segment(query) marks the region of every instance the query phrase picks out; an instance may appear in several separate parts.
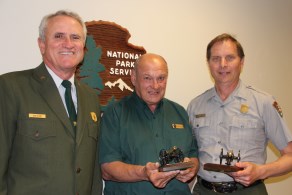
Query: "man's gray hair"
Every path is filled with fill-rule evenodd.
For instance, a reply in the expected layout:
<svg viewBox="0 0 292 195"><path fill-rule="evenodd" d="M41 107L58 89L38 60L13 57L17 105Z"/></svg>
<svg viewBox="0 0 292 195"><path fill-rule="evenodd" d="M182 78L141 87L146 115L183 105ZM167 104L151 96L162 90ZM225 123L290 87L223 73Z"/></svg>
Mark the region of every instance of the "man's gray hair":
<svg viewBox="0 0 292 195"><path fill-rule="evenodd" d="M53 18L57 16L66 16L71 17L77 21L79 22L83 29L84 37L84 42L86 39L87 31L86 26L82 19L77 13L71 11L61 10L60 10L55 13L51 14L49 14L43 17L39 26L39 38L43 41L45 41L45 35L47 28L48 21Z"/></svg>

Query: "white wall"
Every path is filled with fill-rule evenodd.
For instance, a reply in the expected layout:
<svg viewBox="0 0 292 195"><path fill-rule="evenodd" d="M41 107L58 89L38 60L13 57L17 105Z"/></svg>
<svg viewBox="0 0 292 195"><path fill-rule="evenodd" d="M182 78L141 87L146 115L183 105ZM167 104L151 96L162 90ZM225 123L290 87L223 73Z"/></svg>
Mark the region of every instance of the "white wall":
<svg viewBox="0 0 292 195"><path fill-rule="evenodd" d="M292 81L291 75L292 71L292 1L288 0L200 0L159 0L150 0L146 1L128 0L119 1L111 0L52 0L48 1L34 0L19 1L13 0L0 0L0 23L1 27L0 34L1 41L0 52L0 74L12 71L36 67L42 60L37 46L38 26L42 16L60 9L69 9L77 12L83 17L84 21L101 20L114 22L128 29L132 36L129 41L133 44L142 46L149 52L159 53L165 57L169 64L170 74L166 96L186 107L190 100L213 85L209 75L205 60L205 52L207 43L217 35L226 32L235 35L242 44L246 52L245 67L241 77L247 83L273 94L281 106L288 124L292 129L292 91L290 85ZM269 193L285 195L291 194L289 189L292 179L291 175L267 180ZM274 160L276 156L270 149L268 161Z"/></svg>

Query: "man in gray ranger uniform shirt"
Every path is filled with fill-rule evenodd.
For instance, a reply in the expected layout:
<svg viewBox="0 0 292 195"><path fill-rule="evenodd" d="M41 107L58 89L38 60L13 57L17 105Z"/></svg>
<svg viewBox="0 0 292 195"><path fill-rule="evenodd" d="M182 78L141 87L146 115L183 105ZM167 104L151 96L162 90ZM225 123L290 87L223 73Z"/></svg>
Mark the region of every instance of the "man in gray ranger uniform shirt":
<svg viewBox="0 0 292 195"><path fill-rule="evenodd" d="M221 193L262 195L267 193L263 180L269 177L278 176L292 171L292 137L291 132L284 121L282 111L278 104L272 96L266 93L253 88L244 84L239 77L244 64L244 52L242 46L235 38L228 34L222 34L213 39L207 46L207 60L210 72L215 82L215 86L192 100L188 107L188 112L191 124L198 143L200 167L198 174L198 181L195 186L193 194L198 194L209 195ZM224 165L226 160L220 157L221 148L225 152L233 150L235 158L240 150L240 162L233 161L231 165L238 166L241 170L236 172L222 173L214 171L208 171L203 168L204 164L209 163L219 164L221 159ZM269 140L275 145L282 155L277 161L266 164L266 148Z"/></svg>

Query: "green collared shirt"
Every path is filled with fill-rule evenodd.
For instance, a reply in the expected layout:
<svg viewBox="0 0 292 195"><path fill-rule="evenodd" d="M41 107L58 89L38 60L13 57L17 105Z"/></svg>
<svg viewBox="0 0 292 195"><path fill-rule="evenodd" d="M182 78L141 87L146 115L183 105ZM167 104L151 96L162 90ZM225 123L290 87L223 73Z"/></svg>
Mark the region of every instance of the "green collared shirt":
<svg viewBox="0 0 292 195"><path fill-rule="evenodd" d="M167 149L176 146L182 150L186 157L197 157L197 146L195 138L193 137L187 114L184 108L176 103L164 98L157 107L154 113L150 110L145 102L135 93L108 107L102 118L101 127L100 163L116 161L121 161L129 164L140 165L144 165L148 162L159 162L159 153L161 149ZM121 195L126 194L152 195L165 194L178 194L182 195L190 193L188 185L179 181L174 179L163 189L157 189L149 181L134 182L130 183L122 182L105 181L105 195L117 194Z"/></svg>

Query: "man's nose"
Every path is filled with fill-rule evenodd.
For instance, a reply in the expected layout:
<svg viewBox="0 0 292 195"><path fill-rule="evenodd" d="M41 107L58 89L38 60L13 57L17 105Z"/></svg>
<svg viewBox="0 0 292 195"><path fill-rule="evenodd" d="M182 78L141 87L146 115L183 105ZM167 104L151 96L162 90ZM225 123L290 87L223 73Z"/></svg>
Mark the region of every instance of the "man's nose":
<svg viewBox="0 0 292 195"><path fill-rule="evenodd" d="M71 37L66 37L64 40L63 46L68 48L72 48L74 44L73 45L73 41L69 38Z"/></svg>
<svg viewBox="0 0 292 195"><path fill-rule="evenodd" d="M227 60L226 59L222 57L221 59L220 66L223 67L227 66Z"/></svg>
<svg viewBox="0 0 292 195"><path fill-rule="evenodd" d="M159 84L157 80L155 79L153 79L153 83L152 84L153 88L155 88L155 89L159 87Z"/></svg>

